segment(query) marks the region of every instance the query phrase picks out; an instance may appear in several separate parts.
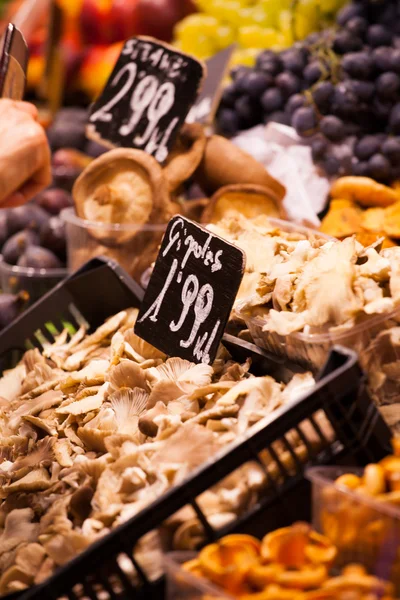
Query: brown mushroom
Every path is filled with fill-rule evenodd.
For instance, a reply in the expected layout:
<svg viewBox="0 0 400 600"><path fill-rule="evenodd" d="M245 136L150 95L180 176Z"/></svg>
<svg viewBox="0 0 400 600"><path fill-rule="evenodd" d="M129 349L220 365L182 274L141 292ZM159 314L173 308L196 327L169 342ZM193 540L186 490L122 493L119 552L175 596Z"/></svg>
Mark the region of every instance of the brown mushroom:
<svg viewBox="0 0 400 600"><path fill-rule="evenodd" d="M206 145L206 137L202 125L195 123L191 124L187 123L181 129L177 140L174 147L169 155L164 168L164 175L167 181L169 192L174 192L181 186L183 182L190 178L198 167L203 157Z"/></svg>
<svg viewBox="0 0 400 600"><path fill-rule="evenodd" d="M250 183L267 187L271 189L281 201L285 195L286 191L284 186L271 176L261 163L228 140L220 136L214 135L207 140L203 158L194 176L203 190L210 195L217 191L220 187L231 184Z"/></svg>
<svg viewBox="0 0 400 600"><path fill-rule="evenodd" d="M285 218L285 213L280 200L270 188L252 184L236 184L224 186L214 194L202 215L202 223L216 223L226 217L231 217L238 213L247 218L254 218L260 215L267 215L276 218Z"/></svg>
<svg viewBox="0 0 400 600"><path fill-rule="evenodd" d="M103 243L112 245L130 240L148 223L153 225L166 223L175 212L174 207L169 198L167 183L161 167L153 157L142 151L131 149L117 149L106 153L91 163L76 181L73 190L73 195L77 214L81 218L107 226L116 224L138 226L138 232L130 228L110 232L108 228L94 227L90 229L91 235Z"/></svg>

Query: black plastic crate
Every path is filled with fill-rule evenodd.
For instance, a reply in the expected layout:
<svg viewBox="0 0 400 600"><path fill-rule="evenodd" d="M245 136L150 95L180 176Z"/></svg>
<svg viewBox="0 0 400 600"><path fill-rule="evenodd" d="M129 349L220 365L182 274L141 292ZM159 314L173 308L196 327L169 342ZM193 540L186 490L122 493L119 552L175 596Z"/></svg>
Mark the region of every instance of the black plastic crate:
<svg viewBox="0 0 400 600"><path fill-rule="evenodd" d="M258 535L297 519L309 519L311 506L308 484L303 477L306 466L344 463L359 466L379 460L390 451L390 431L365 391L364 379L354 352L339 347L334 349L313 390L305 397L277 410L266 423L258 425L192 474L186 481L170 490L134 517L91 546L43 584L18 595L7 596L24 600L86 599L97 600L159 599L163 597L163 580L151 582L135 557L135 546L144 535L160 527L164 521L186 505L192 506L204 528L205 540L210 541L237 529ZM4 364L15 363L15 351L19 353L25 349L27 341L39 347L43 335L52 340L45 323L50 322L61 327L64 319L79 325L83 318L95 329L105 318L127 307L138 305L143 292L117 264L107 259L95 259L59 285L23 315L0 335L0 356ZM199 505L199 496L248 462L255 462L263 468L268 484L259 499L231 525L221 530L214 530ZM268 354L251 344L226 335L223 342L237 361L252 357L252 372L258 375L269 373L284 382L298 367ZM129 561L136 573L136 583L132 583L117 562L121 556ZM291 442L293 432L303 441L306 456L300 461ZM319 425L319 417L323 412L334 433L333 441L328 439ZM291 458L289 466L283 462L275 447L284 448ZM309 440L309 431L321 441L317 449ZM266 451L270 457L267 465L261 460Z"/></svg>

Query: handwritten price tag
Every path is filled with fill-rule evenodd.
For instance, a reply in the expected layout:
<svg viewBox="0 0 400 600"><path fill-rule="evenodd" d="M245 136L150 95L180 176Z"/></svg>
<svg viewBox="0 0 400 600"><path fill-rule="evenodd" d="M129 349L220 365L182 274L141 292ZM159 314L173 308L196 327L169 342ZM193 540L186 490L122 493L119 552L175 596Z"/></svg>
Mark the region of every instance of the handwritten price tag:
<svg viewBox="0 0 400 600"><path fill-rule="evenodd" d="M169 223L140 310L135 327L135 333L168 355L181 357L196 363L212 363L214 359L244 273L245 256L242 250L187 219L177 215Z"/></svg>
<svg viewBox="0 0 400 600"><path fill-rule="evenodd" d="M136 37L128 40L102 93L91 109L87 131L89 137L113 147L131 147L143 150L152 155L161 163L165 161L174 142L177 134L198 94L206 70L203 64L190 56L177 51L168 45L146 37Z"/></svg>

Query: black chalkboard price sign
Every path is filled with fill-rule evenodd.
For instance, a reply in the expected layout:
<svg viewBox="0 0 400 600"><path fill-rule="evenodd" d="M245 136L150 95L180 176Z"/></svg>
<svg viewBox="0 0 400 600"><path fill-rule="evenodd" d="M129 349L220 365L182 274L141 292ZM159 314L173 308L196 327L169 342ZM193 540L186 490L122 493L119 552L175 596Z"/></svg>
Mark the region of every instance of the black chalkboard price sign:
<svg viewBox="0 0 400 600"><path fill-rule="evenodd" d="M180 357L196 363L212 363L214 359L242 279L245 265L245 256L242 250L187 219L177 215L169 222L140 310L135 326L135 333L168 355Z"/></svg>
<svg viewBox="0 0 400 600"><path fill-rule="evenodd" d="M111 75L102 93L91 108L87 133L89 137L113 147L129 147L143 150L152 155L161 163L165 161L178 132L197 97L206 69L203 63L186 54L180 52L168 45L148 37L137 37L127 40Z"/></svg>

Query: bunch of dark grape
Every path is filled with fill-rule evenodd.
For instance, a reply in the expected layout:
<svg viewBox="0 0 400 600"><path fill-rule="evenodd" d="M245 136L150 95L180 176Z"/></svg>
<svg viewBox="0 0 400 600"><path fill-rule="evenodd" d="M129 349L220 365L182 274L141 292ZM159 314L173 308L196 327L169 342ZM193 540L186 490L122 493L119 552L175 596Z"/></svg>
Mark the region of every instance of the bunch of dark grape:
<svg viewBox="0 0 400 600"><path fill-rule="evenodd" d="M379 181L388 182L400 177L400 0L355 0L338 13L336 28L312 35L287 50L278 53L268 50L259 54L255 68L237 67L232 71L232 82L224 91L218 115L218 126L225 135L232 135L261 123L276 122L293 126L301 137L307 138L311 146L313 158L330 176L349 174L369 176ZM351 143L351 153L338 151L338 147L344 147Z"/></svg>

